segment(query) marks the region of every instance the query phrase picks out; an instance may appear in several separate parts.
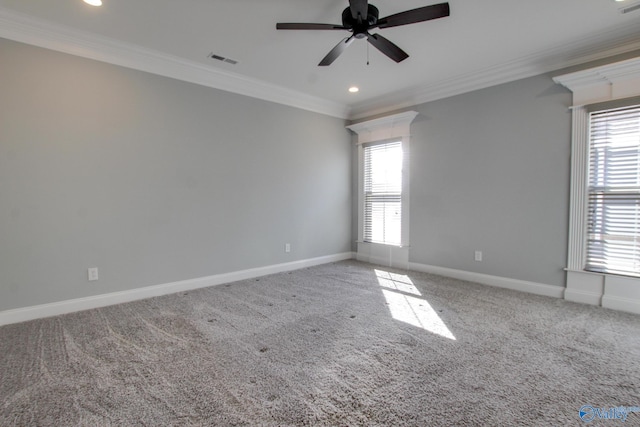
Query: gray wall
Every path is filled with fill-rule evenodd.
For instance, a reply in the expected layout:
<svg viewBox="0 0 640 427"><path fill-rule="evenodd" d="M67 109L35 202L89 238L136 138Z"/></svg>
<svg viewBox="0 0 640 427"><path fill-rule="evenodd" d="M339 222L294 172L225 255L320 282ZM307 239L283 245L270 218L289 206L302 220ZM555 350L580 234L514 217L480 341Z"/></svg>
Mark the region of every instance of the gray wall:
<svg viewBox="0 0 640 427"><path fill-rule="evenodd" d="M571 104L571 93L553 82L549 76L542 75L421 105L415 108L420 114L412 124L410 260L414 262L560 286L564 286L567 246L570 168L571 114L567 107ZM483 262L474 262L474 250L483 251Z"/></svg>
<svg viewBox="0 0 640 427"><path fill-rule="evenodd" d="M567 73L638 57L640 49L541 75L408 108L419 112L411 127L410 262L498 276L564 287L567 252L570 177L571 114L568 108L572 100L571 92L553 82L551 76ZM352 173L353 192L357 195L357 168ZM474 262L474 250L482 250L483 262ZM357 239L357 223L352 224L352 241ZM357 200L354 196L353 209L357 213ZM357 122L380 117L373 116ZM353 148L352 157L358 152Z"/></svg>
<svg viewBox="0 0 640 427"><path fill-rule="evenodd" d="M570 167L571 121L571 93L553 82L550 76L542 75L411 107L419 114L411 124L410 191L410 262L553 285L564 286L567 249ZM476 250L483 251L483 262L476 262L473 255ZM357 224L352 225L352 240L357 239ZM353 170L352 185L356 188L357 170ZM353 210L358 208L354 197Z"/></svg>
<svg viewBox="0 0 640 427"><path fill-rule="evenodd" d="M343 120L0 39L0 310L23 307L351 251L351 140ZM100 270L100 281L87 283L86 268L97 266ZM292 253L283 253L287 241L292 244Z"/></svg>

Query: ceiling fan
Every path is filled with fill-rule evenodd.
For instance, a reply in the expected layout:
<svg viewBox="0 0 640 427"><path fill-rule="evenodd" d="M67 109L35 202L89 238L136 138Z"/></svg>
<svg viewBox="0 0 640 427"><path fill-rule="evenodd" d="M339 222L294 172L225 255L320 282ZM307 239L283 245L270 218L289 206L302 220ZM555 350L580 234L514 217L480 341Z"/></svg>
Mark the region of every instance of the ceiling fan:
<svg viewBox="0 0 640 427"><path fill-rule="evenodd" d="M354 34L345 38L328 53L318 65L327 66L334 62L355 39L367 39L369 43L391 59L399 63L410 56L396 45L379 34L370 34L369 30L377 28L382 29L431 20L449 16L450 10L448 2L417 8L378 19L379 13L378 8L364 0L349 0L350 6L345 9L342 14L342 25L314 23L277 23L276 28L280 30L346 30Z"/></svg>

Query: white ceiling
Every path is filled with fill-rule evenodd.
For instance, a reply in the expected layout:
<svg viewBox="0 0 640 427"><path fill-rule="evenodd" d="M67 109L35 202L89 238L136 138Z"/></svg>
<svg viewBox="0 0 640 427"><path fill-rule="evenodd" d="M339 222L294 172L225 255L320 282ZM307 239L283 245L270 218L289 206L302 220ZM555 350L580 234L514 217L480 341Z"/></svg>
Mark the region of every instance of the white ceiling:
<svg viewBox="0 0 640 427"><path fill-rule="evenodd" d="M120 63L149 71L158 71L160 59L198 71L210 85L284 103L293 98L306 99L295 106L320 105L308 108L347 118L356 118L500 83L640 48L640 10L625 14L619 13L622 7L638 4L638 0L615 1L609 0L450 0L451 17L378 31L406 51L411 57L398 65L386 57L359 39L329 67L316 66L323 56L349 33L341 31L276 31L276 22L312 22L341 24L341 11L349 5L347 0L107 0L101 8L90 7L79 0L0 0L0 36L117 63L113 58L119 54L138 55L148 66ZM431 0L372 0L383 16L439 2ZM239 61L234 65L206 58L211 52ZM346 91L350 85L358 85L362 91L354 95ZM227 80L226 84L216 85L216 79Z"/></svg>

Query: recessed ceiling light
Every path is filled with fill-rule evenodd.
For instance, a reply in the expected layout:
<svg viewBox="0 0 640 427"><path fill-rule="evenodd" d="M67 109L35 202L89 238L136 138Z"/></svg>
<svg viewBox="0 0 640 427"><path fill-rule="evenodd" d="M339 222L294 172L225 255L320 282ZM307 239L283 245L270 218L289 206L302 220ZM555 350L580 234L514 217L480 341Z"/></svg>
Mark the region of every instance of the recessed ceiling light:
<svg viewBox="0 0 640 427"><path fill-rule="evenodd" d="M348 89L350 93L355 93L359 92L359 88L357 86L353 86Z"/></svg>
<svg viewBox="0 0 640 427"><path fill-rule="evenodd" d="M102 0L82 0L86 3L93 6L101 6L102 4Z"/></svg>

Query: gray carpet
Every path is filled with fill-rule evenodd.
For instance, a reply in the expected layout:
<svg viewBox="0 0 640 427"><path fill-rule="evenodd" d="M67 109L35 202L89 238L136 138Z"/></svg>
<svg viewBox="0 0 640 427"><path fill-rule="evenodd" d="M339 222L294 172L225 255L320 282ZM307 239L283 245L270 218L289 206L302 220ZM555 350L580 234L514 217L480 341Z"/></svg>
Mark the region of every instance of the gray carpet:
<svg viewBox="0 0 640 427"><path fill-rule="evenodd" d="M353 261L347 261L199 290L9 326L0 327L0 426L216 425L227 426L361 425L365 426L519 425L584 425L577 412L583 404L598 407L640 406L640 316L419 273L398 271ZM630 415L625 425L640 425L640 413ZM616 425L617 421L595 421L588 425Z"/></svg>

